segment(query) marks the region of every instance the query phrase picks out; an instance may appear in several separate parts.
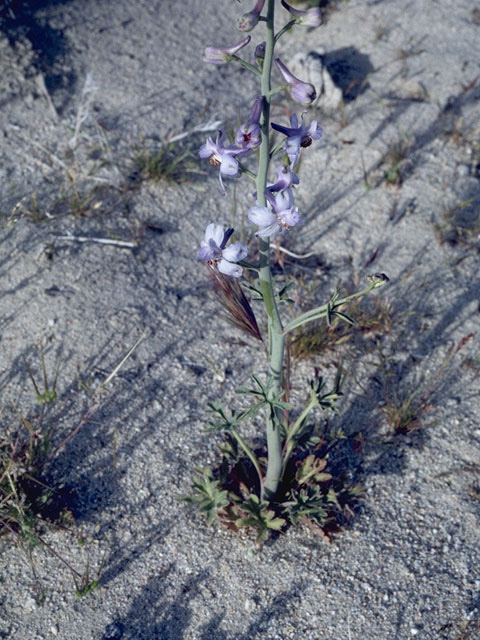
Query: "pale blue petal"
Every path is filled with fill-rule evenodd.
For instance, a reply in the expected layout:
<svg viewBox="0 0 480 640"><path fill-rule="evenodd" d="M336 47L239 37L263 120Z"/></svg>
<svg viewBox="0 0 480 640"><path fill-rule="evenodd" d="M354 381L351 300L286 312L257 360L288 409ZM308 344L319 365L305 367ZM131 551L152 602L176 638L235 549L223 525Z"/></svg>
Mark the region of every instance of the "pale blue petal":
<svg viewBox="0 0 480 640"><path fill-rule="evenodd" d="M241 266L237 265L226 260L222 258L217 265L218 271L226 275L238 278L243 275L243 270Z"/></svg>
<svg viewBox="0 0 480 640"><path fill-rule="evenodd" d="M265 227L272 224L276 222L276 217L271 210L266 207L254 206L247 213L249 220L254 224L260 227Z"/></svg>
<svg viewBox="0 0 480 640"><path fill-rule="evenodd" d="M223 257L230 262L237 262L244 259L248 255L248 250L245 244L241 242L235 242L227 246L223 251Z"/></svg>
<svg viewBox="0 0 480 640"><path fill-rule="evenodd" d="M275 217L275 222L267 226L263 227L256 232L255 235L262 238L269 237L276 234L277 233L281 230L281 227L276 218Z"/></svg>
<svg viewBox="0 0 480 640"><path fill-rule="evenodd" d="M291 189L285 189L279 192L275 196L275 203L274 208L276 213L277 213L286 209L290 209L294 203L293 193L292 193Z"/></svg>
<svg viewBox="0 0 480 640"><path fill-rule="evenodd" d="M207 262L212 259L213 259L213 252L210 247L206 246L202 246L198 251L196 255L196 258L205 262Z"/></svg>
<svg viewBox="0 0 480 640"><path fill-rule="evenodd" d="M221 158L220 172L222 175L233 176L237 176L239 168L237 160L233 157L227 153L222 153Z"/></svg>
<svg viewBox="0 0 480 640"><path fill-rule="evenodd" d="M206 228L205 235L205 244L211 246L211 239L217 248L221 245L224 236L224 232L222 226L214 223L210 223Z"/></svg>
<svg viewBox="0 0 480 640"><path fill-rule="evenodd" d="M215 154L217 151L217 147L210 137L209 137L204 145L202 145L199 151L199 157L204 158L208 158Z"/></svg>
<svg viewBox="0 0 480 640"><path fill-rule="evenodd" d="M286 225L289 227L292 227L301 222L300 216L296 207L282 211L278 215L279 219Z"/></svg>

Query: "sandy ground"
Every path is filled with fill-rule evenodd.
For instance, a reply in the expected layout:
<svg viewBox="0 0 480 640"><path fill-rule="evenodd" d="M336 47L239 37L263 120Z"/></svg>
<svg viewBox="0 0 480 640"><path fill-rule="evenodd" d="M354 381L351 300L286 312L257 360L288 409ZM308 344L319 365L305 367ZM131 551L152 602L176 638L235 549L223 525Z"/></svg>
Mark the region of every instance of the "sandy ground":
<svg viewBox="0 0 480 640"><path fill-rule="evenodd" d="M35 551L36 570L47 593L43 606L36 605L34 578L22 552L5 539L1 541L0 637L20 639L281 639L334 640L474 639L480 637L479 502L478 346L479 308L480 105L480 4L471 0L352 0L340 4L320 29L297 31L279 44L285 62L297 52L324 49L328 67L344 93L344 107L329 115L313 110L324 129L324 139L309 150L301 166L298 202L306 223L288 237L289 249L317 256L297 284L299 295L325 301L339 281L348 288L374 270L388 273L392 283L378 295L391 306L391 332L357 339L356 350L365 355L354 365L340 411L330 424L364 436L364 448L345 457L345 467L367 487L364 505L350 527L328 545L308 529L291 530L253 554L251 540L209 527L177 499L188 492L194 467L215 461L213 441L204 434L206 402L234 397L234 390L264 365L255 347L221 319L205 273L193 259L207 223L239 221L250 202L249 184L228 182L226 198L219 196L216 170L196 164L202 172L179 184L142 180L134 166L138 153L216 117L233 129L246 115L256 87L248 73L233 67L208 67L200 61L203 47L239 41L234 21L251 3L228 0L51 1L10 3L0 9L0 228L1 352L2 429L8 428L13 403L27 413L34 397L22 357L39 373L38 345L43 343L49 372L60 359L59 399L49 418L57 424L57 443L81 419L93 390L141 336L145 337L112 384L105 404L55 459L49 478L71 492L77 526L88 542L80 549L63 530L44 533L49 543L80 571L88 558L94 573L104 559L99 589L86 599L76 599L70 574L56 558ZM393 438L385 418L383 387L388 378L399 395L434 381L449 348L470 337L438 381L423 429ZM329 353L295 364L292 396L301 400L314 366L330 371L339 353ZM67 235L135 242L135 248L68 240ZM274 108L276 121L286 123L291 104L280 100ZM191 136L182 143L193 155L206 136Z"/></svg>

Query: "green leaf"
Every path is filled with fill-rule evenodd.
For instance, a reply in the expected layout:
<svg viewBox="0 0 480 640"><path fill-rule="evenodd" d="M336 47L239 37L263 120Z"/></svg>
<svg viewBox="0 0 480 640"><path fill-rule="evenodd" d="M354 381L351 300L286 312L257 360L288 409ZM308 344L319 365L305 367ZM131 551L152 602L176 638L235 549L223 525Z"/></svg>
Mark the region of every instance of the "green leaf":
<svg viewBox="0 0 480 640"><path fill-rule="evenodd" d="M293 490L290 495L290 500L282 505L287 513L292 524L297 524L301 519L306 517L321 526L324 524L327 517L328 504L326 498L322 494L319 487L312 486L308 486L298 490Z"/></svg>
<svg viewBox="0 0 480 640"><path fill-rule="evenodd" d="M241 509L248 514L237 519L235 523L237 527L249 527L257 530L256 542L259 543L265 540L268 536L268 530L280 531L286 523L285 519L276 516L275 511L268 508L268 503L259 500L258 496L251 494L248 499L241 504Z"/></svg>
<svg viewBox="0 0 480 640"><path fill-rule="evenodd" d="M320 459L315 456L315 454L310 454L301 464L298 469L296 474L296 478L299 485L304 484L312 480L315 482L322 482L331 478L330 474L326 473L321 473L325 467L327 463L325 459Z"/></svg>
<svg viewBox="0 0 480 640"><path fill-rule="evenodd" d="M346 314L346 313L334 310L336 311L332 312L334 313L334 315L340 318L350 325L355 325L356 321Z"/></svg>
<svg viewBox="0 0 480 640"><path fill-rule="evenodd" d="M196 505L201 512L205 513L208 525L212 524L217 516L217 511L229 504L228 491L220 489L220 482L214 479L212 470L208 467L204 467L206 468L197 470L197 477L193 480L192 487L192 495L184 497L183 500Z"/></svg>
<svg viewBox="0 0 480 640"><path fill-rule="evenodd" d="M339 509L341 509L341 506L338 500L336 492L332 489L330 489L327 494L327 501L334 504Z"/></svg>

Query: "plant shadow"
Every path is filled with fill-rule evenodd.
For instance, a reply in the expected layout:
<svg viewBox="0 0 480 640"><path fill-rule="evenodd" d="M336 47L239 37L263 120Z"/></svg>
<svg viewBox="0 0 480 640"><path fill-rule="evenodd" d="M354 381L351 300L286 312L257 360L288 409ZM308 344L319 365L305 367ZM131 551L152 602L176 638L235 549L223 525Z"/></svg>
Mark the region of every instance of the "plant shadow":
<svg viewBox="0 0 480 640"><path fill-rule="evenodd" d="M192 635L191 624L199 621L193 618L192 606L195 601L223 597L210 584L212 577L209 570L204 570L189 578L180 586L176 586L176 595L173 600L165 596L166 586L170 587L175 577L175 567L172 563L160 575L151 578L140 593L133 601L127 614L117 618L105 628L102 640L115 640L120 637L124 640L181 640ZM201 640L249 640L253 638L263 638L272 624L277 623L291 614L292 602L304 588L297 582L287 591L276 595L269 604L259 611L250 615L250 621L244 625L245 630L242 634L233 636L222 630L221 626L226 614L217 614L199 626L197 637Z"/></svg>
<svg viewBox="0 0 480 640"><path fill-rule="evenodd" d="M72 0L36 0L32 2L25 2L21 0L6 0L0 8L0 29L4 32L13 47L18 37L24 37L30 42L34 55L34 71L42 75L47 91L53 98L57 112L61 114L69 102L77 82L77 78L70 44L68 38L63 30L54 27L44 18L39 15L42 10L52 5L67 4Z"/></svg>

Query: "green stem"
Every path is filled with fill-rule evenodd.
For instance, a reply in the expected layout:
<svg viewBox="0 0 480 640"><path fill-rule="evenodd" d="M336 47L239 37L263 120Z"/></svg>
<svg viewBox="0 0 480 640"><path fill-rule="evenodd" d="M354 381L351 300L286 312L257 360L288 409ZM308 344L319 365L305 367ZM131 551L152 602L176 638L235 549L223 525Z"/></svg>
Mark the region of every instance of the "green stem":
<svg viewBox="0 0 480 640"><path fill-rule="evenodd" d="M260 257L259 282L268 319L269 349L269 389L273 396L278 394L282 387L282 376L285 342L282 324L276 303L270 264L270 243L269 239L260 238ZM262 140L259 152L259 160L257 176L257 206L267 206L265 195L270 158L269 141L271 86L271 72L275 42L274 29L274 0L268 0L266 19L266 34L265 55L262 72L261 88L263 99L263 105L261 122ZM281 435L279 427L280 421L280 415L267 418L267 444L268 458L267 469L261 499L273 499L276 494L282 470L282 452Z"/></svg>
<svg viewBox="0 0 480 640"><path fill-rule="evenodd" d="M272 96L285 90L288 86L288 84L285 84L280 86L275 88L276 89L271 89L270 94L270 96Z"/></svg>
<svg viewBox="0 0 480 640"><path fill-rule="evenodd" d="M242 260L238 262L239 265L253 271L258 271L259 269L258 265L256 265L247 261L243 260Z"/></svg>
<svg viewBox="0 0 480 640"><path fill-rule="evenodd" d="M239 166L242 173L243 173L256 182L257 177L256 174L247 168L240 162L237 160Z"/></svg>
<svg viewBox="0 0 480 640"><path fill-rule="evenodd" d="M256 470L259 479L260 487L261 494L263 494L263 477L258 459L254 453L250 448L245 441L236 430L235 428L231 428L231 433L236 439L238 443L243 450L249 458L254 466Z"/></svg>
<svg viewBox="0 0 480 640"><path fill-rule="evenodd" d="M294 446L293 438L302 424L305 419L313 409L313 408L319 404L315 396L313 395L309 403L291 427L286 438L283 449L283 467L282 474L284 473L288 460L293 450Z"/></svg>
<svg viewBox="0 0 480 640"><path fill-rule="evenodd" d="M296 19L295 19L293 20L292 20L288 23L276 34L275 39L275 43L287 32L292 29L292 28L296 23Z"/></svg>
<svg viewBox="0 0 480 640"><path fill-rule="evenodd" d="M328 308L332 303L332 310L356 298L361 297L379 286L373 282L372 284L360 291L340 299L337 299L326 304L315 308L299 316L289 323L288 323L284 329L284 335L304 324L318 319L327 316L328 312Z"/></svg>
<svg viewBox="0 0 480 640"><path fill-rule="evenodd" d="M276 154L282 150L284 145L284 141L282 141L276 145L271 151L270 154L270 158L273 158Z"/></svg>
<svg viewBox="0 0 480 640"><path fill-rule="evenodd" d="M257 75L261 75L261 73L259 69L251 64L247 62L235 54L231 56L231 59L237 62L243 67L248 70L251 71Z"/></svg>

